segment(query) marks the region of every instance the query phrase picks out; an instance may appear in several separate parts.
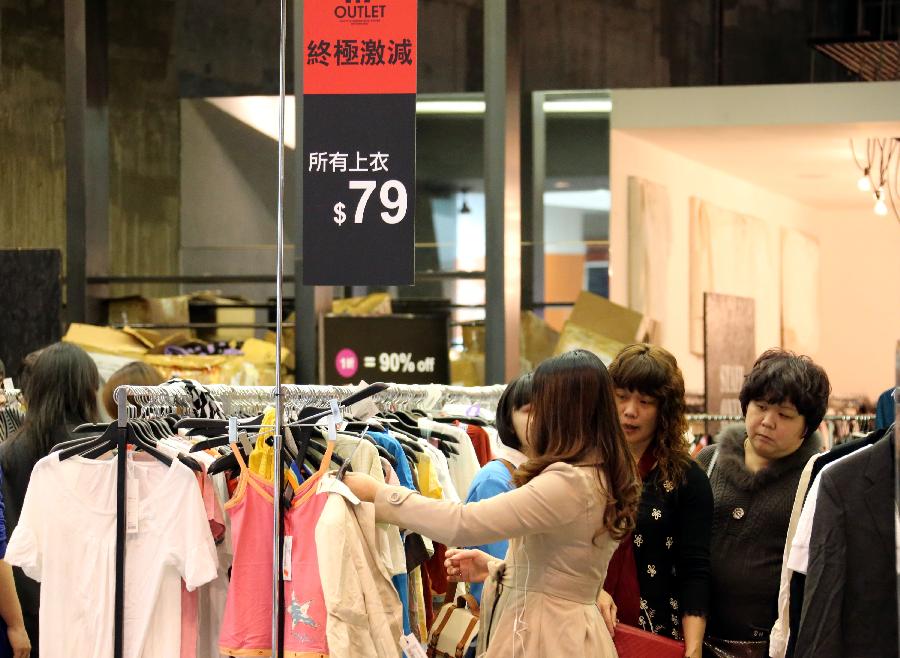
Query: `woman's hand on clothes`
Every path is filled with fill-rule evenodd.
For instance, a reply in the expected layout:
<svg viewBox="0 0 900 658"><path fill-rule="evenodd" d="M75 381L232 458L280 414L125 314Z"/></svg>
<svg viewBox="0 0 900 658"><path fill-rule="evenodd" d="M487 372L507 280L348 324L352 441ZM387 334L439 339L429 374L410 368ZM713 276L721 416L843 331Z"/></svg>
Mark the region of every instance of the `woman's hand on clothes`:
<svg viewBox="0 0 900 658"><path fill-rule="evenodd" d="M380 488L384 485L376 480L368 474L358 473L347 473L344 477L343 483L363 502L374 502L376 496Z"/></svg>
<svg viewBox="0 0 900 658"><path fill-rule="evenodd" d="M614 637L615 633L615 626L617 622L617 607L611 595L602 588L597 601L597 606L609 631L610 635Z"/></svg>
<svg viewBox="0 0 900 658"><path fill-rule="evenodd" d="M29 658L31 651L31 643L24 625L17 627L8 627L7 632L7 636L13 652L12 654L13 658Z"/></svg>
<svg viewBox="0 0 900 658"><path fill-rule="evenodd" d="M447 549L445 564L447 569L448 577L451 581L477 582L484 582L488 576L488 563L493 557L488 553L474 549Z"/></svg>

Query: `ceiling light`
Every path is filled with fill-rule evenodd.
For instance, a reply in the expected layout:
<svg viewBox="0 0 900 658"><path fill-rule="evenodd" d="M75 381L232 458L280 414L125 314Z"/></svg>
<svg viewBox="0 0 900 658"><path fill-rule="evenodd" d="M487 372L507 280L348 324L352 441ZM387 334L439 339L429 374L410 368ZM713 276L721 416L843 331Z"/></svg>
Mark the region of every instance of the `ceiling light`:
<svg viewBox="0 0 900 658"><path fill-rule="evenodd" d="M416 113L420 115L473 115L484 114L486 107L485 101L481 100L416 100Z"/></svg>
<svg viewBox="0 0 900 658"><path fill-rule="evenodd" d="M892 211L897 220L900 221L900 164L900 138L894 137L867 139L864 159L859 158L852 140L850 140L851 152L855 163L862 173L862 177L857 180L857 189L866 192L874 191L875 200L874 211L878 216L886 216Z"/></svg>
<svg viewBox="0 0 900 658"><path fill-rule="evenodd" d="M874 207L874 211L876 215L882 216L886 216L888 213L888 208L885 202L882 197L882 190L879 190L876 194L876 202Z"/></svg>
<svg viewBox="0 0 900 658"><path fill-rule="evenodd" d="M558 100L546 100L543 104L543 109L546 114L607 114L611 112L612 108L612 101L609 99L562 99Z"/></svg>
<svg viewBox="0 0 900 658"><path fill-rule="evenodd" d="M461 190L462 196L462 203L459 209L459 214L471 214L471 209L467 202L466 196L468 192L468 188L464 188Z"/></svg>
<svg viewBox="0 0 900 658"><path fill-rule="evenodd" d="M867 169L863 176L858 180L857 185L858 189L863 192L867 192L871 191L871 183L869 179L869 173Z"/></svg>

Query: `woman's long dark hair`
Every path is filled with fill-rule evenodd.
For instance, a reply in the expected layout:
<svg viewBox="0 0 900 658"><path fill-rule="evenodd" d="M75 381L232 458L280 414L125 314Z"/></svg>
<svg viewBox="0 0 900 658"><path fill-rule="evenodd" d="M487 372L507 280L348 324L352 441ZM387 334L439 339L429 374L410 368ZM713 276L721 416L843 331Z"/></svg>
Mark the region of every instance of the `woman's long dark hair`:
<svg viewBox="0 0 900 658"><path fill-rule="evenodd" d="M532 413L529 424L528 439L533 457L523 464L515 475L516 485L522 486L556 462L575 464L595 464L605 483L608 497L603 525L615 539L620 539L633 529L641 489L635 466L619 423L611 378L606 368L597 356L585 350L574 350L545 361L535 370L532 385Z"/></svg>
<svg viewBox="0 0 900 658"><path fill-rule="evenodd" d="M23 390L26 406L25 422L21 431L9 439L8 443L28 441L29 445L16 447L31 453L34 463L49 453L54 443L54 430L62 425L94 422L99 419L97 394L100 380L96 365L87 353L78 346L67 343L56 343L44 349L35 361Z"/></svg>

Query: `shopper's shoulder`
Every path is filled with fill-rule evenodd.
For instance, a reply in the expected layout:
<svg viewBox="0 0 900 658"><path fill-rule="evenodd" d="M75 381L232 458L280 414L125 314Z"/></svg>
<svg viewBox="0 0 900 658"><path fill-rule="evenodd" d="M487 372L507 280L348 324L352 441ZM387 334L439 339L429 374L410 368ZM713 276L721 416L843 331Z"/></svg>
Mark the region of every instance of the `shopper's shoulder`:
<svg viewBox="0 0 900 658"><path fill-rule="evenodd" d="M511 476L506 466L498 460L492 460L480 469L476 474L470 486L470 491L480 487L487 486L505 484L509 489L511 481Z"/></svg>
<svg viewBox="0 0 900 658"><path fill-rule="evenodd" d="M688 486L695 486L708 484L708 478L706 474L706 469L698 463L704 451L715 446L711 446L703 449L698 457L696 461L691 459L685 472L685 484ZM708 467L708 457L706 460Z"/></svg>
<svg viewBox="0 0 900 658"><path fill-rule="evenodd" d="M697 456L693 466L703 469L707 469L712 458L712 457L719 448L716 444L712 444L703 448Z"/></svg>

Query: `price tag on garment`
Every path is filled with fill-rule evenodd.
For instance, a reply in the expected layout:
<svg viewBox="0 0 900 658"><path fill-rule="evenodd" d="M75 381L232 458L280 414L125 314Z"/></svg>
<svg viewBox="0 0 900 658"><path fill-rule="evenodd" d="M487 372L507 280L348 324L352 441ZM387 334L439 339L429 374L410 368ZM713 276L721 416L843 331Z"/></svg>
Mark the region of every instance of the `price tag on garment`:
<svg viewBox="0 0 900 658"><path fill-rule="evenodd" d="M414 635L411 634L400 637L400 646L407 658L427 658L427 655L423 648Z"/></svg>
<svg viewBox="0 0 900 658"><path fill-rule="evenodd" d="M240 444L248 456L253 451L253 447L250 442L246 431L242 431L238 433L238 437Z"/></svg>
<svg viewBox="0 0 900 658"><path fill-rule="evenodd" d="M139 490L139 481L134 477L128 477L126 483L126 534L135 534L139 532L139 519L140 513Z"/></svg>
<svg viewBox="0 0 900 658"><path fill-rule="evenodd" d="M283 580L287 582L292 580L292 543L293 537L287 535L283 540L283 555L282 574Z"/></svg>
<svg viewBox="0 0 900 658"><path fill-rule="evenodd" d="M361 421L366 421L379 413L379 409L371 396L350 406L350 414L355 418ZM365 388L367 384L364 380L359 383L361 388Z"/></svg>

